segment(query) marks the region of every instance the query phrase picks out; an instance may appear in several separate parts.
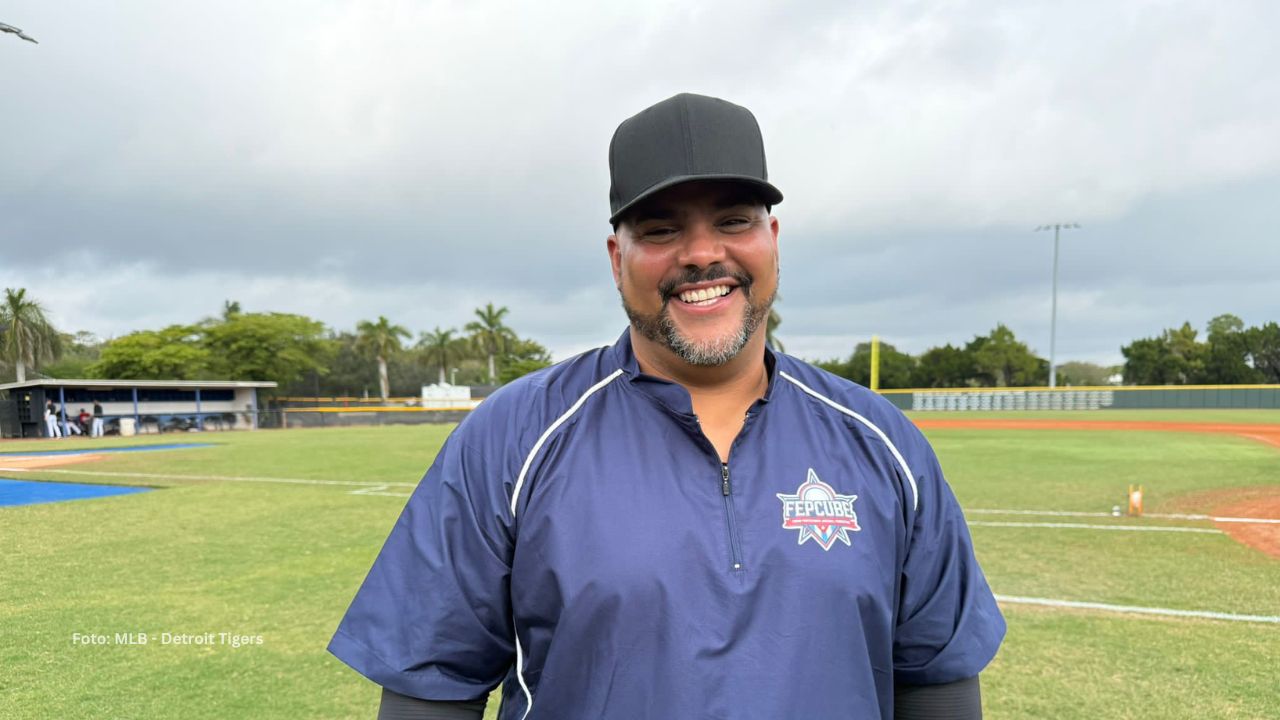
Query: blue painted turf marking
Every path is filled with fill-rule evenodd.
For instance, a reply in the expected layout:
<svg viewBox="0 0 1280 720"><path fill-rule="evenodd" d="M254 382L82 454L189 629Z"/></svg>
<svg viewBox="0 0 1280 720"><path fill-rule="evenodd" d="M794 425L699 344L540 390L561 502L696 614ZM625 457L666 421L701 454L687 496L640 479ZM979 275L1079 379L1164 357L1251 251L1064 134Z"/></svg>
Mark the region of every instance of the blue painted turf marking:
<svg viewBox="0 0 1280 720"><path fill-rule="evenodd" d="M0 457L65 456L112 453L157 451L207 447L213 447L215 443L178 443L174 444L161 444L106 448L86 448L69 450L28 451L0 452Z"/></svg>
<svg viewBox="0 0 1280 720"><path fill-rule="evenodd" d="M152 488L46 482L25 481L0 478L0 507L57 502L146 492Z"/></svg>

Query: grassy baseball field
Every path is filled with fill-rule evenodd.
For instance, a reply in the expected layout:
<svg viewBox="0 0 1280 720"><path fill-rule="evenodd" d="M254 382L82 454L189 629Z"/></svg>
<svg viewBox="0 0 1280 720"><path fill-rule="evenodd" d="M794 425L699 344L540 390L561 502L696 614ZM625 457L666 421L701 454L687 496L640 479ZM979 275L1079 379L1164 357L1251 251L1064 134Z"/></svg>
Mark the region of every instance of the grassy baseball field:
<svg viewBox="0 0 1280 720"><path fill-rule="evenodd" d="M410 491L451 428L435 426L384 427L190 435L213 447L102 456L94 461L2 473L1 478L152 486L156 490L129 496L0 508L0 718L372 718L378 691L323 650ZM970 521L979 557L997 594L1020 600L1003 604L1010 631L1000 654L982 678L988 718L1280 718L1280 625L1239 616L1280 617L1280 560L1238 542L1209 520L1149 517L1154 513L1209 513L1236 488L1280 490L1280 448L1235 435L1137 431L936 429L928 432ZM1176 421L1280 425L1280 411L1113 411L1101 413L1021 413L1004 417ZM0 453L174 442L167 437L0 443ZM1222 612L1228 619L1141 614L1128 610L1061 607L1059 601L1081 601L1130 608ZM1111 517L1133 483L1144 484L1147 518ZM1033 510L1083 515L1020 515L1010 510Z"/></svg>

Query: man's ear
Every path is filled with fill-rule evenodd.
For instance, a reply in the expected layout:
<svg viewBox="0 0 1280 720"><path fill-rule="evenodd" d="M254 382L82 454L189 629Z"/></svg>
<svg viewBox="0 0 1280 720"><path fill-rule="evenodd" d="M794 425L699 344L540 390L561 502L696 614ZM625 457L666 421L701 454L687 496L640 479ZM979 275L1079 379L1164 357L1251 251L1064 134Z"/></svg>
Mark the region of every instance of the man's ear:
<svg viewBox="0 0 1280 720"><path fill-rule="evenodd" d="M621 255L620 240L616 232L608 236L606 243L616 287L620 287L621 283Z"/></svg>

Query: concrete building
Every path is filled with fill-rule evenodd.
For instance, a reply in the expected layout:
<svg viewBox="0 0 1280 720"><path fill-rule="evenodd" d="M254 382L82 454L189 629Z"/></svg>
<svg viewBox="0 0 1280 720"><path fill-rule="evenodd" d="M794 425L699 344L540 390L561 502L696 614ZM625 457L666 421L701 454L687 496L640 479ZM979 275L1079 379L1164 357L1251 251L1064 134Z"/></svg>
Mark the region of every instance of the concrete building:
<svg viewBox="0 0 1280 720"><path fill-rule="evenodd" d="M258 390L277 387L275 382L256 381L106 380L76 380L43 379L16 383L0 384L0 437L42 437L44 433L43 413L47 402L51 401L61 410L57 421L65 436L82 408L91 414L95 401L102 405L107 434L125 434L172 431L250 429L257 428Z"/></svg>

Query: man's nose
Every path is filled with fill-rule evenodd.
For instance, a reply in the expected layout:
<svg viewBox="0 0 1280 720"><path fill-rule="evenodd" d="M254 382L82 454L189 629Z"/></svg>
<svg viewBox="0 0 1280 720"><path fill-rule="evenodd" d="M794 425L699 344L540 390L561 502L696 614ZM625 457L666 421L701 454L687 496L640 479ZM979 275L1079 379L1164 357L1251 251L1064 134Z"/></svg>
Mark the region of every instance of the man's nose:
<svg viewBox="0 0 1280 720"><path fill-rule="evenodd" d="M724 261L725 255L725 247L722 236L711 223L693 223L685 231L679 259L681 265L686 266L707 267L715 263Z"/></svg>

